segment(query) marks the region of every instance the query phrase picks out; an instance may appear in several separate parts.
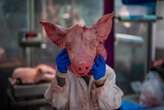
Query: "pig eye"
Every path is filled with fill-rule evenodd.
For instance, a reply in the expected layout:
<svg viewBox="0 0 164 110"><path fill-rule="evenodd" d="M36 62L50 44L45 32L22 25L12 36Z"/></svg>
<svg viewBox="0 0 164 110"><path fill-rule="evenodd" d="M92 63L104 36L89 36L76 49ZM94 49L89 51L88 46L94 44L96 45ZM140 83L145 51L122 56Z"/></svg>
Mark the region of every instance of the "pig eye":
<svg viewBox="0 0 164 110"><path fill-rule="evenodd" d="M103 42L101 41L99 41L99 44L103 44Z"/></svg>

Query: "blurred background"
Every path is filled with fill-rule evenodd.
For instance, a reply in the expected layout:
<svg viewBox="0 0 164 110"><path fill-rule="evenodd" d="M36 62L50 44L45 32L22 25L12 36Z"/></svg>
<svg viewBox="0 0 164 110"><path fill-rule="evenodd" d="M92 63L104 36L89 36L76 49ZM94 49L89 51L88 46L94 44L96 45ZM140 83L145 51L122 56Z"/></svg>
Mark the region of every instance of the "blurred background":
<svg viewBox="0 0 164 110"><path fill-rule="evenodd" d="M2 108L13 109L44 109L45 106L50 109L43 97L43 95L50 82L43 82L35 84L31 84L25 85L19 82L16 86L12 86L10 79L12 76L15 69L19 67L24 67L33 68L40 64L44 64L53 68L55 62L55 58L60 49L50 41L46 36L46 32L41 28L40 21L48 21L54 24L58 24L65 27L69 27L75 24L78 24L90 26L96 22L102 15L109 13L114 12L115 16L113 20L113 30L110 34L105 44L104 44L108 53L107 64L115 69L117 77L117 83L124 92L124 98L138 102L140 94L142 94L142 87L145 80L150 72L154 71L164 75L163 67L161 66L164 58L164 23L163 19L164 13L164 0L91 0L0 0L0 72L0 105ZM157 71L159 67L161 71Z"/></svg>

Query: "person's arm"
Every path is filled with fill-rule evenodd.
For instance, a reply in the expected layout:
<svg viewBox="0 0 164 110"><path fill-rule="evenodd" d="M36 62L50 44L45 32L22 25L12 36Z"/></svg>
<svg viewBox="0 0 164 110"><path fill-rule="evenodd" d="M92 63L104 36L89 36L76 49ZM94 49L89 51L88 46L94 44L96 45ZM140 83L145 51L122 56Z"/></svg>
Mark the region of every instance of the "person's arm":
<svg viewBox="0 0 164 110"><path fill-rule="evenodd" d="M53 80L51 84L46 91L44 95L47 101L54 107L58 109L65 108L68 102L69 94L69 81L67 75L68 74L63 74L65 75L61 77L61 75L59 76L57 75L55 79ZM56 74L61 74L62 73L58 73Z"/></svg>
<svg viewBox="0 0 164 110"><path fill-rule="evenodd" d="M99 65L99 67L96 67L96 71L92 71L93 75L93 80L90 89L90 97L93 104L94 105L98 105L98 106L101 110L118 109L120 107L121 103L121 99L123 95L123 93L119 87L115 84L116 82L116 77L115 72L111 68L106 65L105 66L105 71L104 73L102 72L104 68L104 62L100 61L97 65ZM103 66L100 66L101 64ZM102 74L99 74L100 73Z"/></svg>
<svg viewBox="0 0 164 110"><path fill-rule="evenodd" d="M50 104L54 107L58 109L60 109L65 108L68 102L69 94L69 83L68 74L70 73L67 73L68 67L70 63L66 49L63 49L58 55L56 58L57 71L57 75L56 76L52 82L49 88L46 90L45 97Z"/></svg>
<svg viewBox="0 0 164 110"><path fill-rule="evenodd" d="M121 101L123 94L122 90L118 87L115 83L116 76L114 72L111 68L107 67L106 71L106 75L104 79L105 79L104 84L101 86L97 87L97 86L96 82L98 81L93 81L91 88L91 97L93 101L95 97L96 98L97 98L99 106L102 110L114 109L118 109L120 107L121 103Z"/></svg>

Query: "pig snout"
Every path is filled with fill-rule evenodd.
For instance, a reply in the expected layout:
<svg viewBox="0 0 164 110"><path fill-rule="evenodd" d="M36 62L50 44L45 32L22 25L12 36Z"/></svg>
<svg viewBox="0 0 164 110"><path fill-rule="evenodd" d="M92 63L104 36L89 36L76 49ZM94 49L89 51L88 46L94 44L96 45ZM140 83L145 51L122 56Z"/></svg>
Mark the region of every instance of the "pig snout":
<svg viewBox="0 0 164 110"><path fill-rule="evenodd" d="M72 62L71 67L73 71L73 72L79 74L80 76L84 76L88 74L91 68L91 64L87 62L81 62L79 63L73 63Z"/></svg>
<svg viewBox="0 0 164 110"><path fill-rule="evenodd" d="M78 65L77 64L77 69L78 73L85 73L89 71L90 69L90 64L88 63L82 63Z"/></svg>

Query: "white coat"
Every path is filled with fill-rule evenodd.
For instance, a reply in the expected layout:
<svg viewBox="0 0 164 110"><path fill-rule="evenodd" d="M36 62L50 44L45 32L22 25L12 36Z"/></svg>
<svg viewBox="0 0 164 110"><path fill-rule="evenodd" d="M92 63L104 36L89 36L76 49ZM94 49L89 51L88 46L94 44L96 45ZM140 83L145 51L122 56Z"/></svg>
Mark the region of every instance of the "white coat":
<svg viewBox="0 0 164 110"><path fill-rule="evenodd" d="M91 76L91 78L89 82L89 86L88 86L83 78L77 77L70 71L69 70L66 74L65 81L65 85L62 87L57 84L57 80L55 78L52 82L49 88L46 90L45 97L50 104L58 110L111 110L119 108L121 103L121 99L123 95L123 93L120 88L116 85L116 76L113 70L108 66L106 66L106 75L104 76L106 79L104 85L103 85L100 87L96 87L95 82L96 82L93 78L93 76Z"/></svg>

